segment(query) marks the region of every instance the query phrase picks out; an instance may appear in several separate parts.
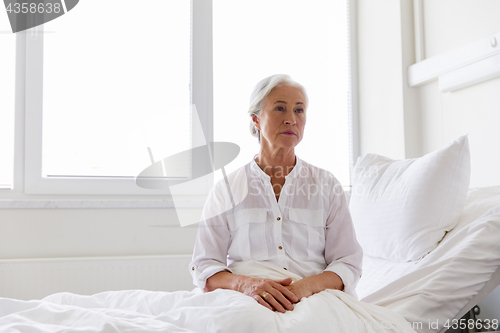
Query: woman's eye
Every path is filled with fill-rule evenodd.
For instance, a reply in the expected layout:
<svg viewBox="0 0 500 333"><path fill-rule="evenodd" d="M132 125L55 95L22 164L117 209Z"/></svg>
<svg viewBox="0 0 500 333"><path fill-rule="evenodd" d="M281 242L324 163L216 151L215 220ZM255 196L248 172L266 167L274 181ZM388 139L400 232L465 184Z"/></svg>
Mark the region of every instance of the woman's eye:
<svg viewBox="0 0 500 333"><path fill-rule="evenodd" d="M303 109L297 109L296 112L301 113L305 112L304 111Z"/></svg>
<svg viewBox="0 0 500 333"><path fill-rule="evenodd" d="M280 111L284 111L284 108L280 106L279 106L275 108L277 109L275 110Z"/></svg>

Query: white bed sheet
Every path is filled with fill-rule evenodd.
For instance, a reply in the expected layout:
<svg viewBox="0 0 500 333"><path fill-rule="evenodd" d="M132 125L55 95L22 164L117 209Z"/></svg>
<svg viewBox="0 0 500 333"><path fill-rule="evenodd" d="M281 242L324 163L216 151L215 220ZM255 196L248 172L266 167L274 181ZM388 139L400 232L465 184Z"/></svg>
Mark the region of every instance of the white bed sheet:
<svg viewBox="0 0 500 333"><path fill-rule="evenodd" d="M398 263L384 259L364 256L363 275L357 286L356 291L360 300L392 309L413 323L422 322L422 329L416 329L420 332L439 332L448 319L454 318L465 305L483 288L500 266L500 194L500 186L470 189L468 199L457 226L445 236L436 249L417 262ZM435 322L439 325L429 325Z"/></svg>
<svg viewBox="0 0 500 333"><path fill-rule="evenodd" d="M54 294L40 301L24 301L0 298L0 332L50 332L54 333L71 332L125 332L129 333L136 332L244 332L326 332L330 333L341 332L415 332L401 316L389 309L361 302L341 291L327 290L303 299L296 305L294 310L283 314L271 311L260 305L252 298L235 291L219 289L206 294L197 288L192 291L164 292L138 291L111 291L89 296L84 296L67 293ZM250 272L255 276L287 277L281 270L256 263L253 266L235 270L239 273Z"/></svg>

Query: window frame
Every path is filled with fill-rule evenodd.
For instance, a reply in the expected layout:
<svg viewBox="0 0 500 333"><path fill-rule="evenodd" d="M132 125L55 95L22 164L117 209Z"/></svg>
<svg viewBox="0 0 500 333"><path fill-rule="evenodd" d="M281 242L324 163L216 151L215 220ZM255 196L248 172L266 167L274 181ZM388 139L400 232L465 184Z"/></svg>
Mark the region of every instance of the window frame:
<svg viewBox="0 0 500 333"><path fill-rule="evenodd" d="M359 114L359 106L358 59L358 42L357 19L358 15L357 10L357 0L347 0L348 36L349 46L348 50L349 68L349 91L350 93L348 97L349 140L350 150L350 188L346 192L350 198L352 184L352 178L353 170L357 160L361 156L360 137Z"/></svg>
<svg viewBox="0 0 500 333"><path fill-rule="evenodd" d="M41 90L43 81L40 64L43 64L43 45L39 45L43 38L43 27L39 26L16 34L16 77L14 179L12 189L1 190L2 197L8 199L0 203L3 208L59 208L174 208L171 199L164 199L171 193L167 190L148 190L139 188L133 179L102 177L67 177L45 179L41 177L41 152L42 124L41 111L43 94ZM213 141L213 109L212 24L212 0L192 0L192 57L191 76L192 88L191 93L192 103L196 106L202 127L207 141ZM346 0L348 10L350 59L349 138L351 160L350 165L351 171L360 153L357 68L357 8L355 0ZM194 192L185 193L183 208L203 206L202 194ZM20 201L34 201L33 207L18 202ZM211 185L207 183L207 187L200 192L204 194ZM66 201L62 204L50 204L57 201ZM83 205L76 203L80 200L88 203ZM98 202L92 206L91 201ZM34 87L37 82L39 88Z"/></svg>

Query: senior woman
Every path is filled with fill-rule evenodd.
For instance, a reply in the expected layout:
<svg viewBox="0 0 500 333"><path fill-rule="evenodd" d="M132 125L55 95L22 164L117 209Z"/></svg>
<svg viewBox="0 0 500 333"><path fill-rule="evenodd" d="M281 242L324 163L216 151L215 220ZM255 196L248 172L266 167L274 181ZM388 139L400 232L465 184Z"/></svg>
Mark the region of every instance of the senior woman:
<svg viewBox="0 0 500 333"><path fill-rule="evenodd" d="M257 84L251 98L249 113L251 118L250 131L260 141L260 151L249 163L216 184L207 200L198 230L190 271L195 284L207 293L219 288L239 291L253 298L260 304L272 310L282 312L294 309L293 304L325 289L335 289L354 294L354 288L361 274L362 251L357 241L345 197L341 185L331 173L316 167L298 158L293 150L303 138L307 112L308 98L304 88L286 75L274 75L264 79ZM298 277L294 283L291 277L274 279L235 274L233 266L250 265L253 261ZM243 189L247 189L246 196L235 206L230 192ZM318 153L329 153L323 142L318 142ZM213 214L214 209L220 213Z"/></svg>

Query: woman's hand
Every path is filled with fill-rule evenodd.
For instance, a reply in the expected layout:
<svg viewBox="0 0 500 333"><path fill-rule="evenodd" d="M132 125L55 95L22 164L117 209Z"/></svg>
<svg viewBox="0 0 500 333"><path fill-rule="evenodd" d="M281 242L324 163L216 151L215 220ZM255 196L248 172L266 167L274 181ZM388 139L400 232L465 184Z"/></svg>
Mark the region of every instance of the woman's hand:
<svg viewBox="0 0 500 333"><path fill-rule="evenodd" d="M286 287L292 282L292 278L286 278L281 280L277 280L254 278L242 276L237 286L237 290L255 299L260 304L271 310L283 313L287 310L293 310L293 303L299 302L299 298L290 290Z"/></svg>
<svg viewBox="0 0 500 333"><path fill-rule="evenodd" d="M314 294L314 289L310 283L308 283L308 279L307 278L303 278L303 279L297 281L291 284L284 286L287 289L297 296L298 299L296 303L300 301L303 297L308 297Z"/></svg>
<svg viewBox="0 0 500 333"><path fill-rule="evenodd" d="M306 277L284 287L289 290L298 297L298 302L304 297L308 297L316 293L318 293L326 289L344 290L343 280L336 274L330 271L326 271L320 274L308 277Z"/></svg>

